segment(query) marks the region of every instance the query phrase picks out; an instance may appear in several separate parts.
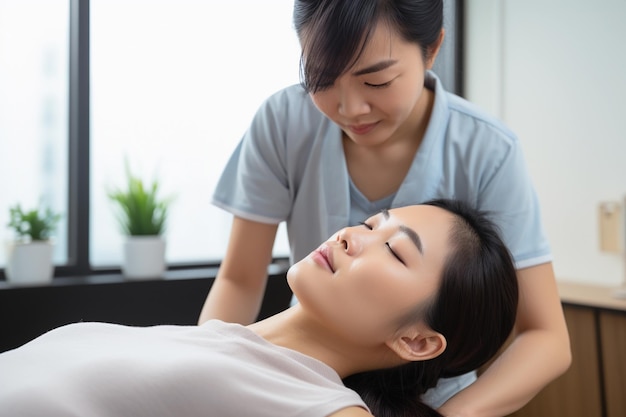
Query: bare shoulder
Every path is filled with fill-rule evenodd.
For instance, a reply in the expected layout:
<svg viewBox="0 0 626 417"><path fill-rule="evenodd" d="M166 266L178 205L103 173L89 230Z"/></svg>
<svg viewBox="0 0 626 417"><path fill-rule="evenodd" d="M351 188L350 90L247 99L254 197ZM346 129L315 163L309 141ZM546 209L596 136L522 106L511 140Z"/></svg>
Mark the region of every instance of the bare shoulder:
<svg viewBox="0 0 626 417"><path fill-rule="evenodd" d="M363 408L354 406L355 407L350 407L342 409L328 416L330 417L372 417L374 416Z"/></svg>

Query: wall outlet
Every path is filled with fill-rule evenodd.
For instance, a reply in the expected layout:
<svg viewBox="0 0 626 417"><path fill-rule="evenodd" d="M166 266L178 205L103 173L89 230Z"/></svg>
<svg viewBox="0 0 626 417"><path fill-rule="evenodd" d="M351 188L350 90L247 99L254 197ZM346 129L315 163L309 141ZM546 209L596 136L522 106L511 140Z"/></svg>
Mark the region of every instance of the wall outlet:
<svg viewBox="0 0 626 417"><path fill-rule="evenodd" d="M598 216L600 248L601 251L611 253L622 253L624 250L624 239L623 235L624 221L623 217L624 207L622 203L617 201L601 202L598 207Z"/></svg>

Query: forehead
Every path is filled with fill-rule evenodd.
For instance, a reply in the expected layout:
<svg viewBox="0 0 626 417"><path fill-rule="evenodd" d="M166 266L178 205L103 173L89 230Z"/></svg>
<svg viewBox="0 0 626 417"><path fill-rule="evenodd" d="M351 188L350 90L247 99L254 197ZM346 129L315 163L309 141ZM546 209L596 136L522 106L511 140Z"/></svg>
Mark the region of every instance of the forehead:
<svg viewBox="0 0 626 417"><path fill-rule="evenodd" d="M360 51L355 51L355 55L361 53L356 61L357 65L360 62L385 58L399 58L403 55L409 53L411 54L420 52L417 44L408 41L403 38L394 27L384 21L377 23L375 28L364 41L361 46Z"/></svg>
<svg viewBox="0 0 626 417"><path fill-rule="evenodd" d="M417 227L428 224L443 232L447 231L453 220L454 216L449 212L439 207L427 205L414 205L404 207L396 208L389 210L390 216L400 221L410 227Z"/></svg>
<svg viewBox="0 0 626 417"><path fill-rule="evenodd" d="M362 64L365 64L382 59L387 59L391 58L398 59L407 54L420 53L419 45L408 41L399 34L398 30L385 20L380 20L372 31L363 33L361 39L352 51L347 54L352 56L350 67L354 68ZM316 36L305 29L301 36L304 57L309 55L308 46L312 36Z"/></svg>
<svg viewBox="0 0 626 417"><path fill-rule="evenodd" d="M455 218L453 214L441 208L427 205L415 205L389 210L390 221L407 227L413 229L419 236L425 248L425 252L430 252L429 255L438 258L447 254L449 247L449 242L448 237Z"/></svg>
<svg viewBox="0 0 626 417"><path fill-rule="evenodd" d="M441 208L427 205L417 205L390 210L390 221L396 222L414 230L419 237L422 249L422 262L418 268L422 272L430 271L435 276L440 277L443 269L450 254L454 250L450 235L455 219L453 214Z"/></svg>

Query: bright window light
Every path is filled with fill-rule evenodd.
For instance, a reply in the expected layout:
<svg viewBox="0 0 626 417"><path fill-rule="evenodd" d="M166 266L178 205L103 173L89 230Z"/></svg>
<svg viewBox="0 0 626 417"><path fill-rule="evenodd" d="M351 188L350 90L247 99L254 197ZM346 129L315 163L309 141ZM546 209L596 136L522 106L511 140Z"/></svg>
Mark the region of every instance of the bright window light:
<svg viewBox="0 0 626 417"><path fill-rule="evenodd" d="M106 195L107 187L123 184L125 158L135 173L148 180L159 178L164 195L175 195L167 230L167 262L172 263L217 262L224 256L230 227L231 215L211 205L210 199L219 176L228 158L250 123L255 112L264 99L277 90L298 82L298 66L300 49L292 23L293 0L170 0L91 0L91 223L90 260L94 267L115 266L121 263L123 237L116 222L113 206ZM274 253L281 256L288 254L286 234L281 226Z"/></svg>
<svg viewBox="0 0 626 417"><path fill-rule="evenodd" d="M45 205L64 215L55 235L54 263L58 265L67 262L68 166L68 102L69 0L0 0L0 240L2 245L14 237L7 225L9 218L9 207L19 203L26 211ZM3 246L0 250L0 268L6 264L6 254Z"/></svg>

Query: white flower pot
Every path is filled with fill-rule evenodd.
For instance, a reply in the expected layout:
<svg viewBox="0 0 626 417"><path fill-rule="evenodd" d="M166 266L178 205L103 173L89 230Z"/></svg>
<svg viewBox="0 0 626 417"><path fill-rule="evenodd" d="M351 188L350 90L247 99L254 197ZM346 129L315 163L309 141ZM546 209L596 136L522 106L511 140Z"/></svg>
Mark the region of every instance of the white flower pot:
<svg viewBox="0 0 626 417"><path fill-rule="evenodd" d="M12 283L29 285L50 283L53 277L54 270L53 259L53 244L49 241L36 241L34 242L24 243L12 242L7 244L7 263L5 273L8 281Z"/></svg>
<svg viewBox="0 0 626 417"><path fill-rule="evenodd" d="M165 270L165 253L166 241L160 236L128 236L124 245L124 258L122 266L122 272L125 278L130 279L142 279L161 278Z"/></svg>

